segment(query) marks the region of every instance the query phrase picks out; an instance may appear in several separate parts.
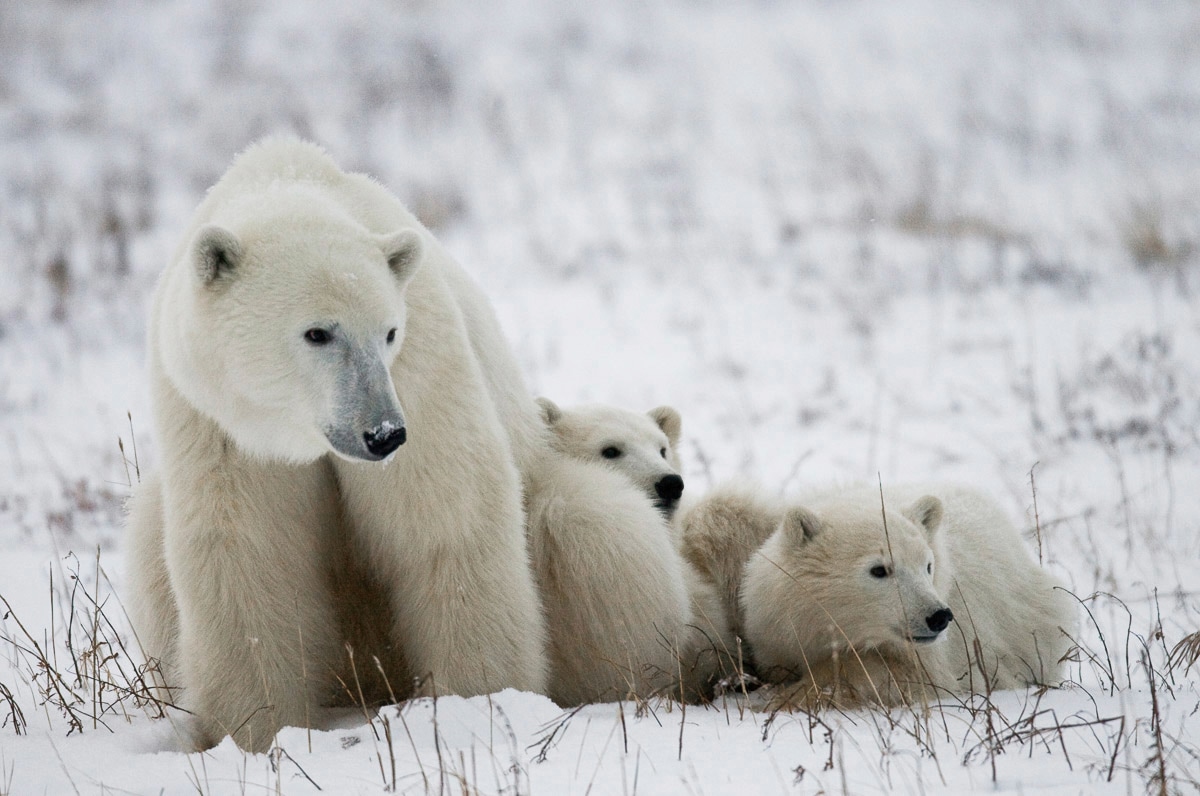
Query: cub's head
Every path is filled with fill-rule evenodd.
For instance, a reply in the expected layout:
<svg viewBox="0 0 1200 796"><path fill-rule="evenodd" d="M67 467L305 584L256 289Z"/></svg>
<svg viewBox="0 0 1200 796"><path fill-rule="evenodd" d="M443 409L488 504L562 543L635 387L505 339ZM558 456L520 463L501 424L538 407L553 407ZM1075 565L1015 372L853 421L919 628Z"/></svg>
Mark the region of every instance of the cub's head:
<svg viewBox="0 0 1200 796"><path fill-rule="evenodd" d="M547 398L538 398L543 420L551 430L553 443L560 452L578 459L600 462L625 475L638 485L669 519L673 514L684 489L677 450L681 429L681 417L675 409L665 405L642 413L601 405L585 405L563 409Z"/></svg>
<svg viewBox="0 0 1200 796"><path fill-rule="evenodd" d="M954 617L942 596L946 579L938 569L939 530L944 508L938 498L926 495L900 511L888 510L885 521L879 505L832 503L817 513L801 507L790 509L777 530L747 564L741 596L748 636L761 663L802 671L805 663L825 659L835 650L903 647L908 644L925 645L938 641Z"/></svg>
<svg viewBox="0 0 1200 796"><path fill-rule="evenodd" d="M424 245L418 229L399 229L389 234L374 235L349 219L282 190L271 206L226 213L228 219L200 227L161 282L154 320L159 361L172 383L191 405L217 422L239 448L252 455L296 463L311 461L330 451L346 459L376 461L386 458L407 439L404 417L389 370L401 347L406 321L405 289L421 262Z"/></svg>

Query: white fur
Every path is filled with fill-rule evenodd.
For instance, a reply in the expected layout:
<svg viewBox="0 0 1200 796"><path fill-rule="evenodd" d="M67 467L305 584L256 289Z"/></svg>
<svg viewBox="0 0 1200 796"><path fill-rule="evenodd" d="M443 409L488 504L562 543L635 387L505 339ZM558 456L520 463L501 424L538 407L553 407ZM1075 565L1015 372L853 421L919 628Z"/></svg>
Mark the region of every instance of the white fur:
<svg viewBox="0 0 1200 796"><path fill-rule="evenodd" d="M564 410L546 398L539 398L543 416L552 430L551 443L559 451L580 461L589 461L606 466L626 476L655 501L668 517L672 516L679 499L678 494L666 499L660 493L665 479L676 478L682 490L678 449L681 430L681 417L675 409L664 405L641 413L606 405L576 405Z"/></svg>
<svg viewBox="0 0 1200 796"><path fill-rule="evenodd" d="M156 291L149 336L150 370L162 472L135 493L130 516L130 557L135 627L144 646L181 688L183 703L198 715L202 746L230 732L244 749L265 750L279 726L312 723L315 708L334 699L348 660L343 641L363 642L354 667L369 680L375 653L390 667L387 686L406 694L412 677L425 678L426 689L467 695L509 687L540 690L545 682L542 622L525 546L518 463L526 465L545 444L541 423L485 298L397 199L365 176L343 173L319 148L293 140L269 140L246 151L207 195ZM406 428L408 442L393 453L372 453L365 438ZM314 344L304 335L313 328L329 331L329 342Z"/></svg>
<svg viewBox="0 0 1200 796"><path fill-rule="evenodd" d="M744 638L738 600L747 559L775 532L783 516L783 508L781 504L747 483L734 482L717 486L701 498L686 503L677 516L683 554L698 575L718 596L726 612L733 636L741 642Z"/></svg>
<svg viewBox="0 0 1200 796"><path fill-rule="evenodd" d="M136 635L136 644L151 664L149 670L151 686L158 691L165 702L173 703L177 698L170 687L180 681L175 667L178 661L177 648L179 637L178 614L165 560L163 541L163 525L162 488L158 473L149 473L137 487L127 506L128 512L125 545L127 553L128 587L132 596L126 607Z"/></svg>
<svg viewBox="0 0 1200 796"><path fill-rule="evenodd" d="M678 678L681 649L690 619L689 598L682 568L664 518L640 490L623 475L608 468L552 451L530 473L527 499L531 548L549 631L550 681L548 695L562 705L649 695L669 687Z"/></svg>
<svg viewBox="0 0 1200 796"><path fill-rule="evenodd" d="M612 492L605 500L644 502L648 499L667 519L673 514L679 492L663 489L673 479L682 490L678 449L682 423L679 412L664 405L643 413L605 405L586 405L561 408L546 398L538 398L543 417L551 431L552 445L559 453L591 468L572 468L572 473L559 479L566 482L590 477L594 483L575 482L574 488L592 493L609 491L613 480L595 474L600 468L624 477L629 485L642 492L643 498L637 501L626 487ZM675 526L653 518L639 507L620 516L629 525L618 532L616 539L634 533L669 536L672 546L656 548L661 559L653 563L671 573L680 572L689 598L687 626L676 667L686 699L709 697L715 683L731 674L735 657L727 615L717 592L682 557ZM612 553L613 566L626 569L618 574L621 582L637 574L636 567L646 567L646 562L629 562L629 554L645 543L640 541L628 552ZM578 508L563 500L562 509L579 508L572 520L585 523L593 521L587 513L595 509L588 501L577 499ZM545 492L544 485L535 485L534 499ZM530 524L540 533L546 529ZM673 573L668 583L675 585Z"/></svg>
<svg viewBox="0 0 1200 796"><path fill-rule="evenodd" d="M852 698L890 703L949 694L1058 683L1077 617L1073 600L1054 579L1032 561L1016 531L994 501L975 490L943 484L885 488L882 508L878 488L841 489L814 496L788 512L779 528L747 562L739 600L746 634L762 677L777 682L808 674L818 688L847 687ZM932 623L936 613L948 607L955 619L940 633Z"/></svg>

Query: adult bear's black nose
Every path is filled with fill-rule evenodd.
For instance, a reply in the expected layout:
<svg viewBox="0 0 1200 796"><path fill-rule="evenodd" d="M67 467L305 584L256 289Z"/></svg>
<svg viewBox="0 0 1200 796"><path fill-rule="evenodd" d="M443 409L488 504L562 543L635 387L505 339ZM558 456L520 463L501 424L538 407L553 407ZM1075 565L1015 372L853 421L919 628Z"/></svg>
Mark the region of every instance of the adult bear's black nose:
<svg viewBox="0 0 1200 796"><path fill-rule="evenodd" d="M951 610L947 608L943 608L936 611L926 617L926 623L929 629L935 633L939 633L944 630L954 618Z"/></svg>
<svg viewBox="0 0 1200 796"><path fill-rule="evenodd" d="M406 429L402 426L392 426L386 425L376 430L364 432L363 436L366 447L371 454L381 458L385 458L406 442Z"/></svg>
<svg viewBox="0 0 1200 796"><path fill-rule="evenodd" d="M673 502L679 500L684 488L684 483L682 478L678 475L672 474L664 477L655 483L655 491L661 500L667 502Z"/></svg>

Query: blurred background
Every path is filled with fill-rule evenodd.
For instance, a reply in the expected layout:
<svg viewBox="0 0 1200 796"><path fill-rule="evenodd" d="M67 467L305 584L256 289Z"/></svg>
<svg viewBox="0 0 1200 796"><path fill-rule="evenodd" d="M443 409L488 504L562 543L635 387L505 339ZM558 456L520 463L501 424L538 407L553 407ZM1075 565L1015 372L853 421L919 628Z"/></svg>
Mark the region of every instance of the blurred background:
<svg viewBox="0 0 1200 796"><path fill-rule="evenodd" d="M1148 584L1180 553L1195 554L1200 507L1182 479L1196 475L1199 367L1196 298L1200 235L1200 6L1193 2L702 2L347 2L53 1L0 4L0 545L117 545L121 500L155 455L142 361L147 297L193 207L238 151L265 133L292 132L322 143L344 167L370 172L404 199L488 291L534 390L566 403L595 399L640 408L671 402L683 411L690 488L741 473L784 493L828 481L950 477L993 485L1032 528L1031 471L1042 479L1043 508L1067 549L1154 532L1159 557L1144 568ZM1083 588L1116 582L1117 550L1093 554Z"/></svg>

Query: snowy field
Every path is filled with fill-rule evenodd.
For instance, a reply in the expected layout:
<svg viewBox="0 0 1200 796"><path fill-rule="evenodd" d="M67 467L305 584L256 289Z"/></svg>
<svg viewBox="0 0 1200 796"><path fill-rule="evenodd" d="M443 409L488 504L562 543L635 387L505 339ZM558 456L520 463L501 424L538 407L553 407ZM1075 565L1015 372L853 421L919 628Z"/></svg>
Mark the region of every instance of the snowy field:
<svg viewBox="0 0 1200 796"><path fill-rule="evenodd" d="M1200 629L1200 11L1195 2L711 2L687 0L639 3L298 2L0 1L0 794L503 793L1196 793L1200 776L1200 644L1179 643ZM530 693L413 702L328 732L285 729L271 755L245 755L228 741L203 755L180 752L174 724L137 699L138 672L122 607L122 499L156 459L143 359L146 300L191 210L239 150L262 134L288 130L321 142L344 166L373 173L405 200L489 292L533 389L564 404L595 399L641 409L668 402L683 412L688 494L739 474L786 495L833 482L956 479L991 489L1026 530L1029 547L1078 596L1085 621L1066 687L1043 693L1002 693L918 712L760 714L731 699L708 709L661 702L593 705L571 714Z"/></svg>

